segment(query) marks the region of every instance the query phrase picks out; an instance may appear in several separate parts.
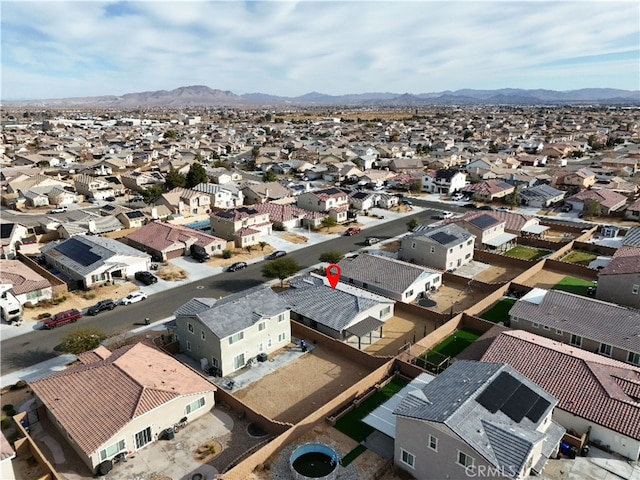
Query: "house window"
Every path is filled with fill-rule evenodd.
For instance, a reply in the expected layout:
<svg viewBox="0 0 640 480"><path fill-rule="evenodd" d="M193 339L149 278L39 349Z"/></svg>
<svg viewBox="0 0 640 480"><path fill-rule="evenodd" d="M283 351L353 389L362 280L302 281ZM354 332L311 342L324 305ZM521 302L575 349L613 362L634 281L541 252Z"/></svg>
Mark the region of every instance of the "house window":
<svg viewBox="0 0 640 480"><path fill-rule="evenodd" d="M435 248L433 245L430 250L431 253L435 253Z"/></svg>
<svg viewBox="0 0 640 480"><path fill-rule="evenodd" d="M470 246L472 244L472 240L468 240L466 244L468 246Z"/></svg>
<svg viewBox="0 0 640 480"><path fill-rule="evenodd" d="M234 358L234 368L237 369L241 368L245 363L244 357L244 353L241 353Z"/></svg>
<svg viewBox="0 0 640 480"><path fill-rule="evenodd" d="M534 328L539 328L539 324L534 322L532 324L533 329Z"/></svg>
<svg viewBox="0 0 640 480"><path fill-rule="evenodd" d="M229 337L229 345L231 345L243 339L244 336L242 331L238 333Z"/></svg>
<svg viewBox="0 0 640 480"><path fill-rule="evenodd" d="M391 308L392 307L388 306L384 308L380 311L380 318L382 318L390 313Z"/></svg>
<svg viewBox="0 0 640 480"><path fill-rule="evenodd" d="M543 329L548 331L549 329L550 331L550 327L546 325L542 327L544 328Z"/></svg>
<svg viewBox="0 0 640 480"><path fill-rule="evenodd" d="M282 332L283 333L279 333L278 338L278 342L280 343L285 341L286 337L286 333Z"/></svg>
<svg viewBox="0 0 640 480"><path fill-rule="evenodd" d="M206 335L204 331L205 330L201 330L201 338L202 340L206 340Z"/></svg>
<svg viewBox="0 0 640 480"><path fill-rule="evenodd" d="M401 449L401 461L405 464L412 468L414 468L415 462L415 456L409 452L403 449Z"/></svg>
<svg viewBox="0 0 640 480"><path fill-rule="evenodd" d="M285 314L280 314L278 317L278 322L281 322L285 320Z"/></svg>
<svg viewBox="0 0 640 480"><path fill-rule="evenodd" d="M471 254L469 253L465 255L465 259L469 259L471 256Z"/></svg>
<svg viewBox="0 0 640 480"><path fill-rule="evenodd" d="M189 332L192 333L194 333L194 328L193 324L189 323L187 323L187 327Z"/></svg>
<svg viewBox="0 0 640 480"><path fill-rule="evenodd" d="M135 434L135 440L136 450L143 447L152 441L151 427L147 427L147 428Z"/></svg>
<svg viewBox="0 0 640 480"><path fill-rule="evenodd" d="M611 356L612 352L612 346L607 344L601 343L599 349L599 353L606 356Z"/></svg>
<svg viewBox="0 0 640 480"><path fill-rule="evenodd" d="M186 347L187 351L191 352L192 351L192 347L191 342L187 341L186 343Z"/></svg>
<svg viewBox="0 0 640 480"><path fill-rule="evenodd" d="M474 461L473 457L470 456L461 451L458 451L458 456L457 461L458 465L460 465L466 468L471 467L474 465Z"/></svg>
<svg viewBox="0 0 640 480"><path fill-rule="evenodd" d="M632 288L632 293L633 295L637 295L640 289L640 285L634 284Z"/></svg>
<svg viewBox="0 0 640 480"><path fill-rule="evenodd" d="M205 399L206 398L202 397L192 402L186 406L185 411L187 415L201 408L205 405Z"/></svg>
<svg viewBox="0 0 640 480"><path fill-rule="evenodd" d="M411 291L406 292L405 297L407 298L413 295L413 290L409 290Z"/></svg>
<svg viewBox="0 0 640 480"><path fill-rule="evenodd" d="M570 344L579 347L581 347L582 339L582 337L574 334L571 335Z"/></svg>
<svg viewBox="0 0 640 480"><path fill-rule="evenodd" d="M29 300L32 300L38 298L42 295L42 291L41 290L37 290L37 291L28 292L26 297L28 301Z"/></svg>
<svg viewBox="0 0 640 480"><path fill-rule="evenodd" d="M125 441L124 439L100 451L99 456L100 454L100 462L111 458L115 456L119 453L126 450Z"/></svg>
<svg viewBox="0 0 640 480"><path fill-rule="evenodd" d="M434 451L437 452L438 441L437 437L433 436L434 435L429 435L429 448Z"/></svg>
<svg viewBox="0 0 640 480"><path fill-rule="evenodd" d="M559 329L556 329L555 332L558 335L563 335L563 331Z"/></svg>
<svg viewBox="0 0 640 480"><path fill-rule="evenodd" d="M270 337L267 341L267 348L271 348L272 346L272 340Z"/></svg>
<svg viewBox="0 0 640 480"><path fill-rule="evenodd" d="M262 331L266 329L266 322L260 322L258 325L258 330L261 331Z"/></svg>

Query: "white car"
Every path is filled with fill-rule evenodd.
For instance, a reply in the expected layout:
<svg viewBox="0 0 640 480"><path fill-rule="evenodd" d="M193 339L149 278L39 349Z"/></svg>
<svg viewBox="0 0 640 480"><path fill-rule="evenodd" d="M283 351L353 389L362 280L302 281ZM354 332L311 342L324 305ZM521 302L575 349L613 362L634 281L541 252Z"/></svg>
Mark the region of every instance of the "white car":
<svg viewBox="0 0 640 480"><path fill-rule="evenodd" d="M67 207L66 206L63 206L59 207L52 209L49 213L53 214L60 213L64 213L67 211Z"/></svg>
<svg viewBox="0 0 640 480"><path fill-rule="evenodd" d="M138 291L131 293L122 299L120 302L123 305L127 305L139 302L144 300L147 299L147 294L143 292L139 291Z"/></svg>
<svg viewBox="0 0 640 480"><path fill-rule="evenodd" d="M459 201L464 199L464 196L462 194L458 193L455 193L451 198L452 201Z"/></svg>
<svg viewBox="0 0 640 480"><path fill-rule="evenodd" d="M453 217L454 216L453 212L446 211L448 212L442 212L439 216L440 219L448 219Z"/></svg>

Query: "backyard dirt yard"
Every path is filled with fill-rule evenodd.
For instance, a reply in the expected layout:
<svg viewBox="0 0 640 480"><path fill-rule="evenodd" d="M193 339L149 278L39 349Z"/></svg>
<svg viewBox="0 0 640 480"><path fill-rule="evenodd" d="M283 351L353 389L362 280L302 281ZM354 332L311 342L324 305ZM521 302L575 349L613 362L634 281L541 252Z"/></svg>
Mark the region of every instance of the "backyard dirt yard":
<svg viewBox="0 0 640 480"><path fill-rule="evenodd" d="M487 295L472 288L460 288L443 285L438 289L437 293L429 295L429 298L438 304L433 307L429 307L429 309L440 313L450 313L453 305L453 312L459 312L467 309L484 298Z"/></svg>
<svg viewBox="0 0 640 480"><path fill-rule="evenodd" d="M472 278L475 280L486 283L500 283L507 282L511 280L520 274L524 270L520 270L512 268L508 268L496 266L492 266L476 275Z"/></svg>
<svg viewBox="0 0 640 480"><path fill-rule="evenodd" d="M395 356L406 343L413 343L435 330L435 325L433 321L403 312L399 316L398 313L386 321L383 327L383 338L379 339L374 338L374 343L368 346L368 337L362 338L362 348L371 355L384 356ZM357 348L357 339L349 339L349 342Z"/></svg>
<svg viewBox="0 0 640 480"><path fill-rule="evenodd" d="M347 388L369 374L370 370L357 363L342 358L321 346L316 346L312 351L281 369L262 378L245 389L234 392L234 396L268 417L282 422L297 423L306 417L320 406L326 404Z"/></svg>

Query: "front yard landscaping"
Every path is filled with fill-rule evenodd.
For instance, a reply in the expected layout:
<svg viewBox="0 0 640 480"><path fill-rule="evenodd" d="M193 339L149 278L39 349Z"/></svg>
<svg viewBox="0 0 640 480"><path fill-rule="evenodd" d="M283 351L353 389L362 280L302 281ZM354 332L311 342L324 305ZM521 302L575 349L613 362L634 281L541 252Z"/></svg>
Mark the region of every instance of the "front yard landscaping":
<svg viewBox="0 0 640 480"><path fill-rule="evenodd" d="M569 276L566 276L552 288L554 289L564 291L584 296L593 296L593 292L592 289L597 285L593 282Z"/></svg>
<svg viewBox="0 0 640 480"><path fill-rule="evenodd" d="M587 266L587 268L592 261L597 259L597 255L589 252L582 251L576 250L572 250L572 251L563 257L560 261Z"/></svg>
<svg viewBox="0 0 640 480"><path fill-rule="evenodd" d="M493 323L506 322L509 320L509 311L515 303L517 299L509 298L503 298L503 299L481 315L480 318L493 322Z"/></svg>
<svg viewBox="0 0 640 480"><path fill-rule="evenodd" d="M517 246L504 253L504 256L530 261L534 261L539 259L551 253L547 250L538 249L530 247L521 246Z"/></svg>

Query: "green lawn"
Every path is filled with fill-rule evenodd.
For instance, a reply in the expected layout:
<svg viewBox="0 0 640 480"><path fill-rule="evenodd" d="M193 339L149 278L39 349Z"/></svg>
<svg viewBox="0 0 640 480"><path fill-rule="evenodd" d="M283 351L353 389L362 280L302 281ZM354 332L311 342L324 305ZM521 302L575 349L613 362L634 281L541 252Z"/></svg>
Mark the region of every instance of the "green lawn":
<svg viewBox="0 0 640 480"><path fill-rule="evenodd" d="M510 319L508 313L516 301L516 299L510 298L503 298L503 299L481 315L480 318L493 322L493 323L506 322Z"/></svg>
<svg viewBox="0 0 640 480"><path fill-rule="evenodd" d="M436 366L448 358L452 358L456 356L480 337L480 333L467 329L460 329L436 346L423 357L416 360L416 364L420 367L434 371Z"/></svg>
<svg viewBox="0 0 640 480"><path fill-rule="evenodd" d="M564 291L584 296L593 296L588 293L589 287L593 287L597 285L592 282L573 277L566 276L551 289Z"/></svg>
<svg viewBox="0 0 640 480"><path fill-rule="evenodd" d="M517 246L504 253L504 256L525 260L534 261L539 259L549 254L549 250L544 250L528 247L521 246Z"/></svg>
<svg viewBox="0 0 640 480"><path fill-rule="evenodd" d="M588 252L576 250L573 250L560 260L569 263L578 264L583 265L588 267L591 262L597 258L595 254Z"/></svg>
<svg viewBox="0 0 640 480"><path fill-rule="evenodd" d="M373 432L373 428L361 422L361 419L401 390L408 382L400 378L395 378L381 389L337 421L335 428L348 436L358 442L363 441L369 434Z"/></svg>

